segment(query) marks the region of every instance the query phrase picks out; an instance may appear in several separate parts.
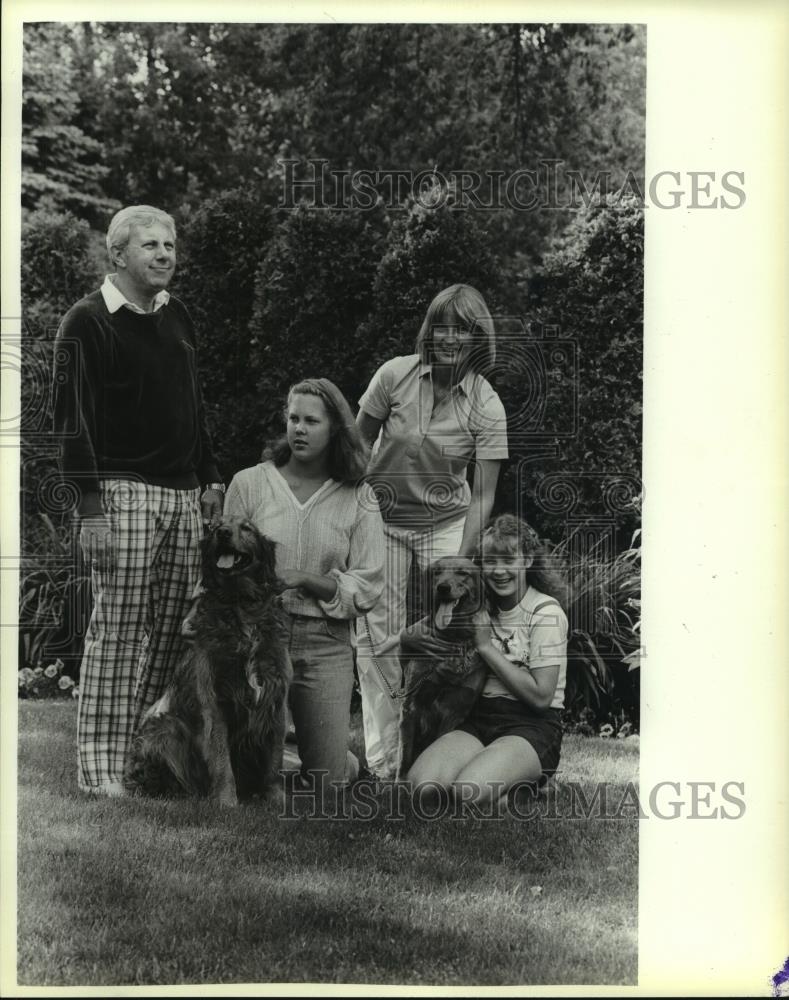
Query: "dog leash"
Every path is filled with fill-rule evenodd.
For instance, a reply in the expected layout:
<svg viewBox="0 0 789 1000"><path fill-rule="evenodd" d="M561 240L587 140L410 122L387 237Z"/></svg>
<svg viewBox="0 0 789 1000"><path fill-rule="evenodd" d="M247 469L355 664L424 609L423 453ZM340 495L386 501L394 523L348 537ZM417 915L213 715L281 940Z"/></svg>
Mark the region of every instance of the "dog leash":
<svg viewBox="0 0 789 1000"><path fill-rule="evenodd" d="M395 692L386 677L378 661L373 642L367 614L363 615L365 629L373 662L386 688L391 699L396 702L404 699L407 692L401 687L400 692Z"/></svg>

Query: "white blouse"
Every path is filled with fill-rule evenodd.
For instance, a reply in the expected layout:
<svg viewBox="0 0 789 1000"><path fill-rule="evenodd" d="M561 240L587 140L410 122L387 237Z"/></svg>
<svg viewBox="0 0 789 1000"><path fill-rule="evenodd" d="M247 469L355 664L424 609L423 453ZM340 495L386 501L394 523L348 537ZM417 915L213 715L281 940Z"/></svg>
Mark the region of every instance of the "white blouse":
<svg viewBox="0 0 789 1000"><path fill-rule="evenodd" d="M276 559L278 570L294 569L334 578L337 582L337 590L333 600L325 602L299 588L284 591L282 604L288 612L313 617L353 619L370 610L377 602L383 590L384 552L383 524L375 496L367 484L346 485L329 478L304 504L299 501L273 462L268 461L238 472L228 487L224 505L224 516L248 518L265 535L277 544Z"/></svg>

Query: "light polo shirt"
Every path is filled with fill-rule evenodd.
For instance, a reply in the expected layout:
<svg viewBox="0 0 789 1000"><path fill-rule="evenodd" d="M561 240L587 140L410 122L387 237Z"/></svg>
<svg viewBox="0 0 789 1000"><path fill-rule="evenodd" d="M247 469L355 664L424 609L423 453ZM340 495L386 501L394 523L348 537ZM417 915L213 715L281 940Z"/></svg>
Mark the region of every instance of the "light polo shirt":
<svg viewBox="0 0 789 1000"><path fill-rule="evenodd" d="M427 530L437 524L464 516L470 504L470 491L466 472L470 460L503 460L508 457L506 415L498 395L481 375L469 371L434 409L431 365L416 354L391 359L379 368L359 402L360 408L371 417L383 422L368 470L368 480L375 490L385 522L419 531Z"/></svg>
<svg viewBox="0 0 789 1000"><path fill-rule="evenodd" d="M115 274L107 274L100 290L108 311L112 314L124 307L141 314L145 314L145 310L127 299L114 283ZM156 312L169 301L170 295L167 290L162 290L154 296L152 312Z"/></svg>

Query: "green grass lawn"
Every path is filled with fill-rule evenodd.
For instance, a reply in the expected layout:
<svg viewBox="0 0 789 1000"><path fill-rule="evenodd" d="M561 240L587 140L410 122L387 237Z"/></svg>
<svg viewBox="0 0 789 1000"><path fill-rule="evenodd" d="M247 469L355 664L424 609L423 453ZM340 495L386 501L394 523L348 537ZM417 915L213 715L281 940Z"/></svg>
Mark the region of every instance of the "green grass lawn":
<svg viewBox="0 0 789 1000"><path fill-rule="evenodd" d="M19 708L18 983L33 986L271 983L355 983L431 985L634 984L637 968L638 823L636 819L566 818L569 783L579 781L590 794L596 780L618 789L637 779L637 740L612 741L566 736L556 802L563 817L423 820L406 809L404 819L283 819L265 802L222 811L204 802L89 799L76 789L76 707L70 702L21 702Z"/></svg>

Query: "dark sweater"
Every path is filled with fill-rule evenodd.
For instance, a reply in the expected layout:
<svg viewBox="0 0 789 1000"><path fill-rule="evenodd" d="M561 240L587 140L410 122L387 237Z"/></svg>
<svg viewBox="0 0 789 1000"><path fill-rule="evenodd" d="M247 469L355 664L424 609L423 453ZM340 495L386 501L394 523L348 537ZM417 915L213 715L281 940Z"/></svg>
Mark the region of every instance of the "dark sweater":
<svg viewBox="0 0 789 1000"><path fill-rule="evenodd" d="M137 479L155 485L187 490L219 478L206 425L197 371L194 327L185 306L175 297L155 313L138 314L124 307L111 315L99 290L78 301L64 317L56 337L54 371L54 428L61 441L61 468L64 479L78 491L80 513L91 513L100 509L98 498L99 480L108 478Z"/></svg>

